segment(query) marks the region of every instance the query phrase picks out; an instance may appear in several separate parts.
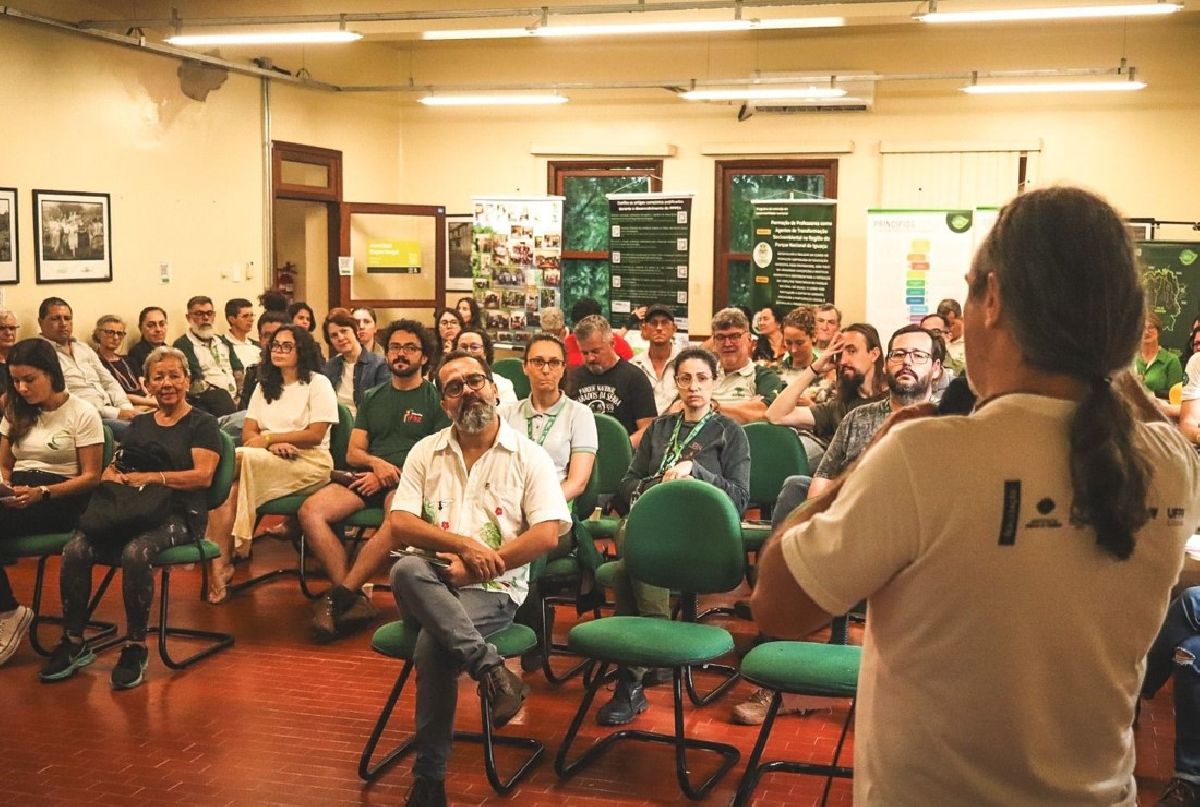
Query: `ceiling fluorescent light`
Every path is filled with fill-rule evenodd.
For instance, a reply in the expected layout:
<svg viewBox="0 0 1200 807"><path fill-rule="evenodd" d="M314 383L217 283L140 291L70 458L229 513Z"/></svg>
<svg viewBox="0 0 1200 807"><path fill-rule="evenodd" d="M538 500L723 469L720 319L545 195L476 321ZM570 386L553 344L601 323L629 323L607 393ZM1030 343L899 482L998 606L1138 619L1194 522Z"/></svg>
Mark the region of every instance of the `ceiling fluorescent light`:
<svg viewBox="0 0 1200 807"><path fill-rule="evenodd" d="M955 23L1029 21L1163 15L1173 13L1182 9L1182 4L1173 2L1154 2L1131 4L1051 7L1039 8L983 10L952 12L937 11L937 3L932 3L929 12L915 15L916 20L931 23Z"/></svg>
<svg viewBox="0 0 1200 807"><path fill-rule="evenodd" d="M531 30L527 28L488 28L484 29L451 29L423 31L422 38L426 40L463 40L517 38L528 37L532 35Z"/></svg>
<svg viewBox="0 0 1200 807"><path fill-rule="evenodd" d="M426 96L418 99L419 103L431 106L500 106L523 105L550 105L566 103L569 99L565 96L546 94L538 95L527 94L523 95L462 95Z"/></svg>
<svg viewBox="0 0 1200 807"><path fill-rule="evenodd" d="M192 35L174 35L164 39L169 44L181 47L227 45L278 45L301 44L342 43L356 41L362 39L362 33L343 30L329 31L257 32Z"/></svg>
<svg viewBox="0 0 1200 807"><path fill-rule="evenodd" d="M646 34L693 33L716 33L736 31L794 29L840 27L845 25L845 17L812 17L808 18L747 19L696 21L669 21L638 23L622 23L587 25L544 25L528 28L451 29L426 31L422 33L422 39L429 40L488 39L536 37L616 36Z"/></svg>
<svg viewBox="0 0 1200 807"><path fill-rule="evenodd" d="M840 98L846 95L846 89L828 87L782 88L747 87L742 89L693 90L680 93L678 97L691 101L741 101L764 100L810 100Z"/></svg>
<svg viewBox="0 0 1200 807"><path fill-rule="evenodd" d="M791 29L843 27L846 23L845 17L812 17L810 18L789 18L757 19L752 21L754 29Z"/></svg>
<svg viewBox="0 0 1200 807"><path fill-rule="evenodd" d="M962 92L970 94L1014 94L1037 93L1091 92L1134 91L1144 89L1147 85L1142 81L1120 80L1118 81L1087 81L1032 83L995 84L975 84L960 88Z"/></svg>

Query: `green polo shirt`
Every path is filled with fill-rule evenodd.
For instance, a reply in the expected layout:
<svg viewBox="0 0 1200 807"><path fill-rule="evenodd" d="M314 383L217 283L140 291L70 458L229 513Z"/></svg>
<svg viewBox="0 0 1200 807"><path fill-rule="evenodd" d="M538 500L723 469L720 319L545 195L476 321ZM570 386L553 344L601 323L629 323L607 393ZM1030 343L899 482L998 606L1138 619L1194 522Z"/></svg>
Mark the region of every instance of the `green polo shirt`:
<svg viewBox="0 0 1200 807"><path fill-rule="evenodd" d="M1157 354L1148 364L1144 362L1140 354L1136 355L1134 361L1135 372L1141 377L1146 388L1160 398L1166 398L1171 387L1178 383L1186 383L1186 377L1178 357L1173 353L1165 348L1160 348Z"/></svg>

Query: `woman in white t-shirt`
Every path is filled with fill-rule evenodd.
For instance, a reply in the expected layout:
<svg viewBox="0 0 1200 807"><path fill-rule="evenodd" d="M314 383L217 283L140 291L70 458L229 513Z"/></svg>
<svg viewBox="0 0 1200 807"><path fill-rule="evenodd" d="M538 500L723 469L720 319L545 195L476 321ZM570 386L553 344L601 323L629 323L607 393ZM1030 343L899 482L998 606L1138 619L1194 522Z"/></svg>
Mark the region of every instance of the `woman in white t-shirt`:
<svg viewBox="0 0 1200 807"><path fill-rule="evenodd" d="M228 598L227 587L233 575L232 557L235 545L250 544L258 506L271 499L320 487L328 481L333 462L329 449L329 427L338 421L337 397L328 379L320 372L322 364L314 339L303 327L290 324L281 326L272 337L266 352L270 360L259 367L259 383L250 400L244 425L242 447L237 449L237 474L228 500L210 515L208 537L221 548L221 556L213 562L208 601L218 604Z"/></svg>
<svg viewBox="0 0 1200 807"><path fill-rule="evenodd" d="M100 414L92 405L67 393L63 373L52 344L44 339L29 339L15 344L7 356L10 391L7 408L0 423L0 472L7 487L0 489L0 542L32 534L72 532L90 495L100 480L104 437ZM17 604L4 568L0 565L0 665L11 657L33 618L32 610Z"/></svg>

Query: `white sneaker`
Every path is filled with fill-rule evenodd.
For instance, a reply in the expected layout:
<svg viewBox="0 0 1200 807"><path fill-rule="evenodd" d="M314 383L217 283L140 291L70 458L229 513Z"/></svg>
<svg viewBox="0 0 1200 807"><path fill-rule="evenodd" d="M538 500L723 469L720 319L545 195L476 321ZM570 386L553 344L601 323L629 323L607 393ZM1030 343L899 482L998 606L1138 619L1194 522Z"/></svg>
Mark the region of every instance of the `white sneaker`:
<svg viewBox="0 0 1200 807"><path fill-rule="evenodd" d="M14 655L22 639L28 630L33 618L32 610L24 606L19 605L16 609L4 615L0 615L0 665L4 664Z"/></svg>

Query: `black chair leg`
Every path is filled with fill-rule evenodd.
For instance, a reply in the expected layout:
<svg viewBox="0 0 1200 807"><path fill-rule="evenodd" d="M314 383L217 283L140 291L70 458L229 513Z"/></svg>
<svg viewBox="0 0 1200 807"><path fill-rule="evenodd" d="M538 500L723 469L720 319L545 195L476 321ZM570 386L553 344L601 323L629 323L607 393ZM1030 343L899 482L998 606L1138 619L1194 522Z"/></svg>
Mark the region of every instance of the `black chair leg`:
<svg viewBox="0 0 1200 807"><path fill-rule="evenodd" d="M723 674L725 678L711 690L703 695L698 694L693 678L694 668L690 667L684 668L684 681L689 698L693 704L699 707L706 706L719 698L729 691L740 679L740 675L737 669L726 665L709 664L700 666L700 670Z"/></svg>
<svg viewBox="0 0 1200 807"><path fill-rule="evenodd" d="M555 760L555 769L560 778L570 778L580 769L593 761L616 742L624 739L673 745L676 753L676 775L680 788L689 799L702 800L717 782L735 766L740 758L740 751L730 744L687 738L684 734L683 703L683 668L674 669L675 733L670 735L640 730L620 730L598 740L575 761L568 763L566 757L599 687L606 681L605 670L609 664L603 663L598 671L588 670L584 677L591 680L580 706L569 728ZM720 766L697 786L691 783L686 755L688 749L711 751L723 757Z"/></svg>
<svg viewBox="0 0 1200 807"><path fill-rule="evenodd" d="M358 774L364 781L371 782L378 778L385 770L410 751L414 739L411 735L402 743L383 757L379 762L372 765L371 760L377 745L388 723L395 706L413 668L413 662L409 659L404 664L390 693L363 750L358 767Z"/></svg>
<svg viewBox="0 0 1200 807"><path fill-rule="evenodd" d="M170 566L163 566L161 572L159 618L159 623L157 627L159 655L164 665L173 670L184 669L216 653L233 645L235 640L232 634L227 633L169 626L168 620L170 585ZM170 653L168 645L168 637L178 637L190 639L206 640L208 644L201 649L181 659L174 658Z"/></svg>
<svg viewBox="0 0 1200 807"><path fill-rule="evenodd" d="M309 600L317 600L329 591L317 593L312 591L309 586L308 581L306 564L307 556L306 541L302 532L299 539L298 548L299 557L298 570L299 583L302 594Z"/></svg>
<svg viewBox="0 0 1200 807"><path fill-rule="evenodd" d="M104 650L121 641L124 637L116 637L117 625L111 622L91 619L91 614L107 589L116 571L110 567L88 606L88 618L85 624L85 639L94 651ZM31 607L34 614L28 633L30 645L39 655L47 657L52 653L52 649L46 647L40 642L38 629L41 624L63 625L62 616L43 615L41 610L46 564L51 556L44 555L39 558ZM90 634L86 631L95 631Z"/></svg>
<svg viewBox="0 0 1200 807"><path fill-rule="evenodd" d="M555 651L562 653L568 650L566 645L554 643L552 633L553 622L550 618L555 605L570 603L571 599L549 596L544 596L542 602L542 620L540 642L542 657L542 670L548 682L556 685L564 682L582 672L589 662L586 658L582 658L579 662L562 673L557 673L551 666L551 657Z"/></svg>
<svg viewBox="0 0 1200 807"><path fill-rule="evenodd" d="M762 773L759 768L759 764L779 708L782 702L782 693L774 692L772 699L745 771L740 782L733 802L731 807L743 807L748 804L752 794Z"/></svg>

